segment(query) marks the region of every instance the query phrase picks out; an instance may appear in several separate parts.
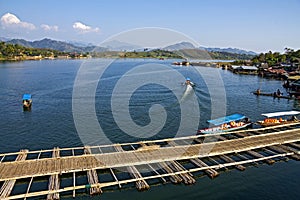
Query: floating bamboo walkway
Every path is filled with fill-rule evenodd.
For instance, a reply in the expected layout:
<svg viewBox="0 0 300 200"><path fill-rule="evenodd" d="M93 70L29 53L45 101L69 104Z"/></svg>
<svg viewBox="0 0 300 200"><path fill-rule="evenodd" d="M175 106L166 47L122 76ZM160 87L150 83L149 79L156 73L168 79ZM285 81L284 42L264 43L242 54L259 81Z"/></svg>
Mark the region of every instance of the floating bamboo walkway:
<svg viewBox="0 0 300 200"><path fill-rule="evenodd" d="M135 187L139 190L148 190L153 181L164 183L170 182L178 184L183 183L187 185L195 183L194 175L200 173L208 175L211 179L219 175L221 169L235 168L242 171L252 164L265 163L270 164L287 157L300 161L300 123L296 123L265 128L245 130L218 134L203 135L128 143L70 148L56 148L49 150L30 151L22 149L20 152L0 154L0 199L24 199L32 197L37 197L50 200L59 199L61 195L71 195L75 197L77 193L85 191L92 195L101 194L107 188L124 187L128 184ZM41 181L47 182L48 188L33 188ZM19 184L26 185L27 190L23 191L17 189Z"/></svg>

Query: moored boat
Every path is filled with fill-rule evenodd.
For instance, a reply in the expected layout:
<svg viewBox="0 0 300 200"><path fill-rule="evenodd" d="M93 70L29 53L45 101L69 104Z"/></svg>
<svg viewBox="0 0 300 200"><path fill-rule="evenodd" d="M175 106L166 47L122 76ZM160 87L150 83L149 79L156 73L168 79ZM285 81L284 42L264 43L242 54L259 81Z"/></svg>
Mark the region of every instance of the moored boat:
<svg viewBox="0 0 300 200"><path fill-rule="evenodd" d="M171 63L174 65L185 66L190 66L191 65L190 62L186 61L181 61L183 62L175 62Z"/></svg>
<svg viewBox="0 0 300 200"><path fill-rule="evenodd" d="M252 124L247 117L241 114L235 114L227 116L212 120L210 120L206 121L214 126L212 127L198 130L198 134L210 134L226 132L242 129L247 127L251 125Z"/></svg>
<svg viewBox="0 0 300 200"><path fill-rule="evenodd" d="M281 98L288 99L292 98L290 96L286 96L282 95L283 94L279 91L278 93L278 91L273 93L268 93L262 92L258 89L257 91L251 92L255 95L260 96L270 96L276 98Z"/></svg>
<svg viewBox="0 0 300 200"><path fill-rule="evenodd" d="M23 109L30 109L32 105L32 99L31 94L24 94L23 97L22 101L23 107Z"/></svg>
<svg viewBox="0 0 300 200"><path fill-rule="evenodd" d="M296 116L300 114L300 112L298 111L284 111L284 112L266 113L262 114L265 118L266 119L256 122L260 125L264 127L279 125L284 124L289 124L296 123L300 122Z"/></svg>

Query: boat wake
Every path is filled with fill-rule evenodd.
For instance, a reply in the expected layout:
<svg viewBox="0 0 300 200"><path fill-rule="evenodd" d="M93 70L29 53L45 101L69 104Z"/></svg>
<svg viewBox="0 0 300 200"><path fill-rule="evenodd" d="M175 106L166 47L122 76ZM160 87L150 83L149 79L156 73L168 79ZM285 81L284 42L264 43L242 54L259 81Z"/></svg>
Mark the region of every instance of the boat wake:
<svg viewBox="0 0 300 200"><path fill-rule="evenodd" d="M188 98L193 92L193 87L192 86L188 84L187 86L186 84L186 89L180 101L180 103L183 102L188 99Z"/></svg>

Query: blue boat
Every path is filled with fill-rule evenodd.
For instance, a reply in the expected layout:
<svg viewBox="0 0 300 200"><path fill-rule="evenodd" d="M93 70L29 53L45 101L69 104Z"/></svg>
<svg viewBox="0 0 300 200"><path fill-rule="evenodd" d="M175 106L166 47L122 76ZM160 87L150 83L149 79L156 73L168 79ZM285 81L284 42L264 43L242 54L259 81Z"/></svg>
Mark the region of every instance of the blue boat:
<svg viewBox="0 0 300 200"><path fill-rule="evenodd" d="M244 115L240 114L235 114L231 115L211 120L206 121L214 126L212 127L198 130L198 133L201 134L210 134L226 132L242 129L247 127L251 125L252 123Z"/></svg>
<svg viewBox="0 0 300 200"><path fill-rule="evenodd" d="M23 97L22 102L24 110L25 109L30 109L32 105L32 98L31 94L24 94Z"/></svg>

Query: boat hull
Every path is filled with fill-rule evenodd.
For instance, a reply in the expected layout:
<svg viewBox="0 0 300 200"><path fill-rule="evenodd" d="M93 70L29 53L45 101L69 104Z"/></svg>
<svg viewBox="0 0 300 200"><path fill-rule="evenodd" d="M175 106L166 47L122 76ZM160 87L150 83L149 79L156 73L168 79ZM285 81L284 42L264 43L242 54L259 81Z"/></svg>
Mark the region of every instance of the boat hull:
<svg viewBox="0 0 300 200"><path fill-rule="evenodd" d="M294 120L296 121L288 121L273 123L266 123L263 121L258 121L257 124L259 124L261 126L265 127L269 127L273 126L282 125L288 124L299 123L300 121L298 120Z"/></svg>
<svg viewBox="0 0 300 200"><path fill-rule="evenodd" d="M227 132L234 131L242 129L249 127L252 123L249 123L245 124L241 126L233 127L225 129L223 129L220 127L215 127L204 129L199 130L198 133L199 134L213 134Z"/></svg>
<svg viewBox="0 0 300 200"><path fill-rule="evenodd" d="M276 98L290 99L290 97L289 96L285 96L279 95L272 93L263 93L259 92L261 93L255 92L253 92L254 95L261 96L270 96Z"/></svg>

